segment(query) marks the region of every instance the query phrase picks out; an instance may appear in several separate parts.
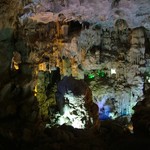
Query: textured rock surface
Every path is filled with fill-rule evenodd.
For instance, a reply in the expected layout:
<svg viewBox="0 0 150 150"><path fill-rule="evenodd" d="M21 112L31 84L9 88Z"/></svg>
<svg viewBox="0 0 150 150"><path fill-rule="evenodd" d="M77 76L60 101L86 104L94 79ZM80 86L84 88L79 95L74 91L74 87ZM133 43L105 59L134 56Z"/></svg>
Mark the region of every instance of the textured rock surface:
<svg viewBox="0 0 150 150"><path fill-rule="evenodd" d="M115 0L104 0L106 1L100 0L96 0L92 1L86 0L82 1L78 0L72 1L74 0L70 0L60 1L58 0L49 2L45 0L43 1L35 1L33 0L33 3L27 4L29 3L25 3L26 7L24 8L29 11L28 12L26 16L25 14L24 17L27 16L32 16L32 18L39 20L42 22L47 22L54 18L44 14L43 13L43 17L38 13L48 11L55 13L64 13L70 21L70 19L77 19L81 21L85 21L97 22L101 21L105 26L112 26L115 20L122 18L128 21L131 27L133 27L141 26L141 25L146 27L149 28L149 4L150 6L149 0L142 0L144 1L137 0L133 1L123 0L119 1ZM37 14L33 17L32 14Z"/></svg>
<svg viewBox="0 0 150 150"><path fill-rule="evenodd" d="M56 102L60 116L58 113L54 114L50 114L50 118L51 124L49 125L61 125L66 123L67 124L77 128L89 128L93 126L95 126L99 127L98 111L98 107L92 100L92 93L87 84L82 80L77 80L72 77L65 77L58 83L58 87L56 93Z"/></svg>
<svg viewBox="0 0 150 150"><path fill-rule="evenodd" d="M150 129L149 116L150 60L150 31L149 33L150 25L150 1L148 0L119 0L96 0L92 1L86 0L56 0L52 1L42 0L27 0L23 1L11 0L0 0L0 75L1 79L0 84L0 149L9 149L13 148L17 150L33 149L37 150L44 149L63 149L89 149L93 150L100 149L106 150L121 149L139 149L139 147L149 149L149 133ZM88 130L75 129L70 126L53 127L44 129L46 124L50 124L50 113L55 114L55 108L56 102L55 98L56 86L59 81L65 76L72 76L78 79L84 79L89 86L92 92L93 100L99 107L100 118L105 119L118 118L113 121L102 121L100 128L92 128ZM66 94L67 90L65 88L65 97L69 99L70 110L69 113L72 114L72 108L74 108L74 118L78 112L87 117L80 122L88 121L87 116L97 119L97 106L92 102L90 89L84 97L89 100L86 107L81 95L75 96L76 90ZM133 112L132 108L137 102L132 119L133 125L128 127L134 135L130 134L127 128L128 116L130 117ZM76 99L79 103L72 103L72 98ZM62 117L58 112L57 114L60 118ZM71 85L72 88L78 87ZM140 138L136 135L143 136ZM145 94L145 89L148 94Z"/></svg>
<svg viewBox="0 0 150 150"><path fill-rule="evenodd" d="M47 89L50 85L49 73L47 72L59 68L61 77L71 75L76 78L83 79L94 71L99 71L104 73L109 82L104 79L103 82L99 81L101 77L96 79L88 85L93 89L93 99L95 98L98 105L105 99L104 103L109 99L115 99L115 104L111 104L111 108L114 112L110 112L110 116L131 115L133 112L132 108L143 96L144 81L145 75L145 70L149 73L149 68L146 64L145 57L149 60L149 55L148 51L149 47L149 33L147 29L150 29L146 25L149 12L148 7L150 3L146 0L142 2L138 1L128 1L124 0L120 1L94 1L90 2L86 0L84 1L53 1L49 2L45 0L43 1L26 1L13 3L13 2L8 5L1 5L5 7L13 7L17 5L17 10L13 20L18 21L16 26L11 25L12 31L8 33L8 38L4 32L2 42L5 38L12 40L14 35L16 39L15 42L12 42L10 52L5 56L9 55L9 60L6 65L7 70L4 70L8 76L10 61L14 61L12 54L13 51L19 52L22 64L27 63L32 69L32 77L35 82L35 88L40 105L44 109L41 109L44 116L48 114L48 110L44 110L50 105L55 104L54 100L48 98L51 96L47 94L49 89ZM147 28L134 28L138 26L144 26ZM40 71L44 71L46 73L40 73ZM107 86L102 86L99 84L104 84ZM12 13L7 12L8 16ZM104 109L102 106L100 109Z"/></svg>

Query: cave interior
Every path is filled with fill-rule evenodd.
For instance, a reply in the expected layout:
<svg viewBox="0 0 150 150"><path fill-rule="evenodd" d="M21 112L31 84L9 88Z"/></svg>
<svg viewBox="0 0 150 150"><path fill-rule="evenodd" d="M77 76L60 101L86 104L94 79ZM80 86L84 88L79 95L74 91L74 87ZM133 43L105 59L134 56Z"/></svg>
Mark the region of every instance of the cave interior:
<svg viewBox="0 0 150 150"><path fill-rule="evenodd" d="M57 150L77 149L94 150L131 150L136 150L140 148L150 149L149 141L150 135L150 29L150 0L136 0L132 1L128 0L57 0L1 0L0 6L0 75L1 79L0 84L0 150L6 150L12 148L19 150L46 150L50 149Z"/></svg>

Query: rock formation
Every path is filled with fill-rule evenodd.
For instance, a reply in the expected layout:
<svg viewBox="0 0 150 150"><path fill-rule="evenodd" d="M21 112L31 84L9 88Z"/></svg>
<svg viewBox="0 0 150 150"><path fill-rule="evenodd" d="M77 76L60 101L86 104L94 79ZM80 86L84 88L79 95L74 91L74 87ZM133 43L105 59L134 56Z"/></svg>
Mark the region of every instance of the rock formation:
<svg viewBox="0 0 150 150"><path fill-rule="evenodd" d="M0 84L0 149L10 149L11 146L17 149L56 149L93 149L126 149L120 146L132 141L131 149L137 149L140 145L148 147L148 139L150 127L149 118L149 107L150 71L150 21L149 0L136 0L132 1L126 0L68 0L1 0L0 5L0 74L1 79ZM137 136L141 135L143 139L139 141ZM131 136L131 133L135 135L135 137ZM135 143L138 143L137 147Z"/></svg>

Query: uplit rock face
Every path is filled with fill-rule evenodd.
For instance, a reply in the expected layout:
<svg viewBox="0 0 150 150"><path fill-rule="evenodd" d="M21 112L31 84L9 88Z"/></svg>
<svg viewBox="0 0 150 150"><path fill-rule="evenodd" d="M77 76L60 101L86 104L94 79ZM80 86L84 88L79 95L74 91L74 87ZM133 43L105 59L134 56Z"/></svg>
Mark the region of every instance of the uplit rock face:
<svg viewBox="0 0 150 150"><path fill-rule="evenodd" d="M75 128L79 128L82 129L91 127L93 124L93 118L89 116L87 109L85 107L84 96L74 96L73 93L69 92L64 95L64 104L63 109L64 113L62 114L61 114L58 112L53 113L55 114L50 114L50 124L46 126L48 126L52 127L53 126L59 126L64 124L72 126Z"/></svg>
<svg viewBox="0 0 150 150"><path fill-rule="evenodd" d="M66 124L71 125L76 128L88 128L94 126L100 127L99 126L98 111L98 107L92 100L92 93L87 84L82 80L77 80L72 77L64 77L58 84L58 86L56 94L56 102L59 113L58 112L55 114L51 113L50 116L50 120L51 122L50 126ZM50 109L52 109L51 106Z"/></svg>

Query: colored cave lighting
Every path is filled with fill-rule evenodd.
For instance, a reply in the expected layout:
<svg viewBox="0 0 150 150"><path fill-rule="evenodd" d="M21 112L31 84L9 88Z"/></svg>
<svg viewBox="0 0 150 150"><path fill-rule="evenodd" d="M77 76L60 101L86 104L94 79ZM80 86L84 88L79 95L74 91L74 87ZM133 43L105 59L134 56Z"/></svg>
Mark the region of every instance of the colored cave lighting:
<svg viewBox="0 0 150 150"><path fill-rule="evenodd" d="M127 125L128 128L131 134L132 133L133 134L134 133L133 129L133 125L131 123Z"/></svg>
<svg viewBox="0 0 150 150"><path fill-rule="evenodd" d="M97 73L99 77L104 77L105 76L105 72L102 70L98 70L98 72Z"/></svg>
<svg viewBox="0 0 150 150"><path fill-rule="evenodd" d="M37 95L37 85L36 85L33 90L35 98Z"/></svg>
<svg viewBox="0 0 150 150"><path fill-rule="evenodd" d="M90 74L89 73L88 78L91 79L95 78L95 75L94 74Z"/></svg>
<svg viewBox="0 0 150 150"><path fill-rule="evenodd" d="M102 70L98 70L96 75L98 75L100 77L105 77L105 72ZM93 74L88 74L88 78L90 79L94 79L95 77L95 75Z"/></svg>
<svg viewBox="0 0 150 150"><path fill-rule="evenodd" d="M148 75L146 78L148 83L150 83L150 77Z"/></svg>
<svg viewBox="0 0 150 150"><path fill-rule="evenodd" d="M116 74L116 69L114 68L111 69L111 74Z"/></svg>
<svg viewBox="0 0 150 150"><path fill-rule="evenodd" d="M69 107L65 105L64 109L64 113L63 116L59 117L58 122L57 122L59 125L68 124L69 121L70 123L69 124L75 128L82 129L86 128L85 127L85 124L80 120L82 120L81 116L78 116L70 113L70 111L72 111Z"/></svg>
<svg viewBox="0 0 150 150"><path fill-rule="evenodd" d="M14 61L13 63L13 67L15 70L19 70L19 64Z"/></svg>

